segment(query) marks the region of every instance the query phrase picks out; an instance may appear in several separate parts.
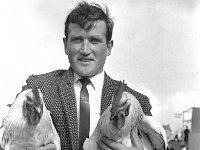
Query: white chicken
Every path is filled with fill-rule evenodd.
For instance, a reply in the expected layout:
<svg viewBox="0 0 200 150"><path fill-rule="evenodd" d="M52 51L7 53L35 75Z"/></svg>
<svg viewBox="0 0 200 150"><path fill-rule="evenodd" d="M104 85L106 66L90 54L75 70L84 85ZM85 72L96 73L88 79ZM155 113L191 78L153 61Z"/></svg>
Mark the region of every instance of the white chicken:
<svg viewBox="0 0 200 150"><path fill-rule="evenodd" d="M24 91L19 94L18 94L7 115L3 121L3 134L0 140L1 148L4 150L38 150L39 148L44 146L48 144L55 144L57 150L61 150L60 141L59 135L58 134L52 122L51 115L50 117L50 112L46 109L41 91L37 89L36 85L31 89L29 89Z"/></svg>
<svg viewBox="0 0 200 150"><path fill-rule="evenodd" d="M160 123L155 119L151 116L145 116L139 102L131 93L125 92L126 84L120 82L119 87L116 93L114 94L112 103L104 112L100 118L97 125L95 130L89 139L85 140L83 147L84 150L97 150L97 140L98 142L103 135L115 141L123 144L129 147L133 145L142 150L163 150L167 149L167 140L165 131Z"/></svg>

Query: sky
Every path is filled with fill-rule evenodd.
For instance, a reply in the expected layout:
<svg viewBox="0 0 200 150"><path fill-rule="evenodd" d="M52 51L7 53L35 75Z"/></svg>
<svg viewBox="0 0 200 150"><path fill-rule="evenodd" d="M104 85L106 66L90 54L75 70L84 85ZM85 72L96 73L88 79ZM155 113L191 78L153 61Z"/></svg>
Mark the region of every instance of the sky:
<svg viewBox="0 0 200 150"><path fill-rule="evenodd" d="M152 107L152 115L164 125L170 124L173 131L182 127L182 118L175 118L174 114L181 113L191 107L200 107L200 27L200 2L197 0L126 0L122 1L118 0L98 0L94 1L88 0L90 2L96 2L101 5L106 4L109 8L115 23L113 34L114 46L111 54L107 59L105 70L110 77L119 80L124 80L132 88L148 96ZM62 39L64 36L64 23L67 15L70 11L79 1L61 0L0 0L0 68L0 103L1 115L5 116L7 109L5 105L13 101L17 93L21 91L21 87L25 84L27 77L32 74L39 74L48 72L59 69L67 69L69 65L67 57L64 52L64 48Z"/></svg>

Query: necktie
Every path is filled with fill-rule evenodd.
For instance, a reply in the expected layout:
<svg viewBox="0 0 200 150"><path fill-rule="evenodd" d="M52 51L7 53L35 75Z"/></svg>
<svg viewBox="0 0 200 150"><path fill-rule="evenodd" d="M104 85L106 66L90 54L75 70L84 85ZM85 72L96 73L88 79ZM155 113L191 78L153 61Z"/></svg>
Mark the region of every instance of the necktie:
<svg viewBox="0 0 200 150"><path fill-rule="evenodd" d="M88 91L86 87L90 82L90 80L86 78L82 78L84 79L80 79L80 81L82 84L81 92L80 93L80 112L79 129L79 150L81 150L84 142L86 138L90 137L89 136L90 122L90 113L89 96Z"/></svg>

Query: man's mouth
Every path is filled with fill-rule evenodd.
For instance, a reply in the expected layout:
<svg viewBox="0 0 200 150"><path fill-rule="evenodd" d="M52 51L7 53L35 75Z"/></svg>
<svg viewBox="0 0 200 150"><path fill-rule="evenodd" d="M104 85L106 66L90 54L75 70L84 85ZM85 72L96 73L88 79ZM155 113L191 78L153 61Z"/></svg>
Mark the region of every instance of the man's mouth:
<svg viewBox="0 0 200 150"><path fill-rule="evenodd" d="M90 62L94 60L90 58L89 58L80 58L79 61L84 62Z"/></svg>

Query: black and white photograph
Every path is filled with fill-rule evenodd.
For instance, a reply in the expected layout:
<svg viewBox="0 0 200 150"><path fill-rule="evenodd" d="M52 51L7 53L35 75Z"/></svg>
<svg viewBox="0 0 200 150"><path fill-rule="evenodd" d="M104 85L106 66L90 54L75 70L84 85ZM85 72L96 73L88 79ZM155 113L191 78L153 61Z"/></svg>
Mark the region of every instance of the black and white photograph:
<svg viewBox="0 0 200 150"><path fill-rule="evenodd" d="M200 145L200 11L200 1L194 0L96 0L0 0L0 126L0 150L79 150L127 150L200 150Z"/></svg>

